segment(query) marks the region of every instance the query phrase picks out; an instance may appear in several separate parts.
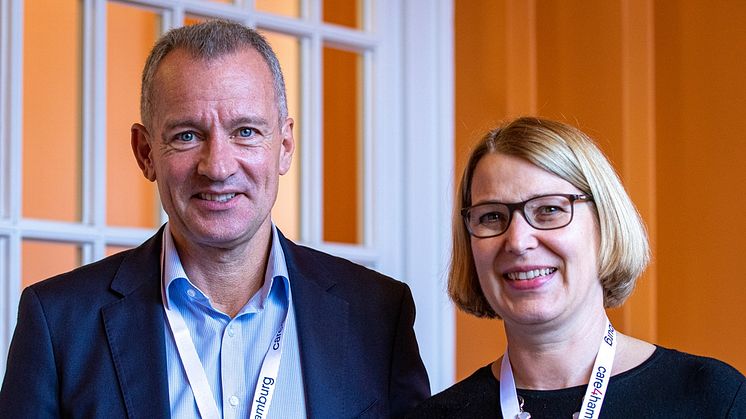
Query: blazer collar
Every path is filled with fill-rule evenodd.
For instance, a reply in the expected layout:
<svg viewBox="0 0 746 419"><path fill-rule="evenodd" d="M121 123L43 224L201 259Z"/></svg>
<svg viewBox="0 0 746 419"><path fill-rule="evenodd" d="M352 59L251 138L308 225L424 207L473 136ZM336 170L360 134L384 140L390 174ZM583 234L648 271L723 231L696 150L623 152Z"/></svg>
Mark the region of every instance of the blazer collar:
<svg viewBox="0 0 746 419"><path fill-rule="evenodd" d="M123 398L130 418L161 417L170 417L170 409L165 352L165 333L160 288L160 262L162 229L142 245L130 252L124 259L111 283L111 289L123 296L119 300L102 308L102 314L105 328Z"/></svg>

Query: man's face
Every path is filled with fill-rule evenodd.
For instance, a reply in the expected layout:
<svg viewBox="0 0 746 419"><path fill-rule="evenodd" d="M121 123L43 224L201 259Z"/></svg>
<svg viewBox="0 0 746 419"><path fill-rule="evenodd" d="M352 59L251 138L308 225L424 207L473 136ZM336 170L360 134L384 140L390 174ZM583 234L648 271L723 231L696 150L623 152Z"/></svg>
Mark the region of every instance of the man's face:
<svg viewBox="0 0 746 419"><path fill-rule="evenodd" d="M267 64L254 49L246 49L207 61L193 58L187 51L177 49L169 53L159 65L153 85L151 122L147 128L135 123L132 129L132 146L139 165L147 179L157 182L161 201L169 217L170 228L177 245L231 249L247 244L258 231L269 231L271 210L277 195L279 175L285 174L289 169L294 148L291 118L279 121L272 76Z"/></svg>

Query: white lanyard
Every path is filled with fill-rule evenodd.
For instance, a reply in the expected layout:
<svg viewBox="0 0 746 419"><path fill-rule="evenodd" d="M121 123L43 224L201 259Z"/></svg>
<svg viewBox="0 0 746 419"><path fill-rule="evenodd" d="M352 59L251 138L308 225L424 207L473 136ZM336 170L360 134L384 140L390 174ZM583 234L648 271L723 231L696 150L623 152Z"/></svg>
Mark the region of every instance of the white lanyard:
<svg viewBox="0 0 746 419"><path fill-rule="evenodd" d="M607 317L606 322L605 333L601 340L585 395L583 399L578 417L585 419L594 419L598 418L611 374L616 348L616 332ZM501 362L500 379L500 400L502 415L504 419L516 419L530 418L530 414L521 410L522 406L519 406L517 393L511 366L507 349Z"/></svg>
<svg viewBox="0 0 746 419"><path fill-rule="evenodd" d="M177 350L195 399L200 417L204 419L220 419L219 411L212 391L209 385L204 368L199 358L187 327L180 313L176 310L170 308L166 300L165 281L162 280L161 292L164 310L175 341ZM277 381L283 346L284 329L289 313L289 306L280 328L273 338L264 359L256 385L249 418L266 418L267 416ZM163 251L161 268L163 273Z"/></svg>

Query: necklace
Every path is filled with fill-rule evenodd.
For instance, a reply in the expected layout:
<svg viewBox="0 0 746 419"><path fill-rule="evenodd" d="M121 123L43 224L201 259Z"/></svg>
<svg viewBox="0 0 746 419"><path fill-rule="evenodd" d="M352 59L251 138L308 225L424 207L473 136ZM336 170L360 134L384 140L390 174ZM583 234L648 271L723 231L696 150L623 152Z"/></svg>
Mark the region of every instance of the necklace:
<svg viewBox="0 0 746 419"><path fill-rule="evenodd" d="M611 373L616 349L616 331L606 317L605 333L601 340L584 398L582 402L580 411L573 414L573 419L578 419L582 413L584 418L597 419L600 413ZM522 397L518 397L507 348L501 363L500 376L500 402L503 419L531 419L531 414L523 409L524 401Z"/></svg>

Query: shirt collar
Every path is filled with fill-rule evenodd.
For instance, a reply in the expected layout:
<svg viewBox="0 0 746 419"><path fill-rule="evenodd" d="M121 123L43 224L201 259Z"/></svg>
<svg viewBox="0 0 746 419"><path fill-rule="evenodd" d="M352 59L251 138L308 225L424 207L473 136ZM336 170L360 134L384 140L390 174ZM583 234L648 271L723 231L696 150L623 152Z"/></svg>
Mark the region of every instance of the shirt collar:
<svg viewBox="0 0 746 419"><path fill-rule="evenodd" d="M270 292L273 288L274 279L279 277L285 284L287 298L290 299L289 275L283 249L280 244L279 235L276 226L272 222L272 242L262 288L249 301L241 311L242 313L248 310L253 311L263 308ZM168 222L163 231L162 266L162 285L165 292L167 308L170 309L172 301L171 296L172 283L179 278L188 282L190 286L201 293L205 300L208 300L197 286L190 282L185 272L173 240Z"/></svg>

